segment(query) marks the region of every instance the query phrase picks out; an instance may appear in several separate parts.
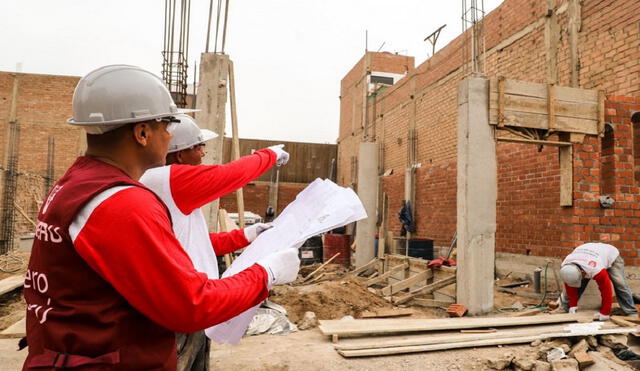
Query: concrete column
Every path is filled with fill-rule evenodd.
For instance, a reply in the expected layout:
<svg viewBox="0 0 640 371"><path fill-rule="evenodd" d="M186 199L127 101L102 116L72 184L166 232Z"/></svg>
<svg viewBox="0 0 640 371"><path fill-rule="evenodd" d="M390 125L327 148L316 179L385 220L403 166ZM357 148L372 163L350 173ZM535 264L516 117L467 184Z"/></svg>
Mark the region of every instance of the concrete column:
<svg viewBox="0 0 640 371"><path fill-rule="evenodd" d="M226 121L225 109L227 101L227 85L228 77L229 59L227 55L216 54L212 53L202 53L201 57L199 73L200 78L197 92L196 109L200 110L195 116L199 126L213 131L217 133L218 137L207 142L206 150L206 154L203 160L204 164L219 164L222 160L222 155ZM217 231L217 225L219 201L217 200L202 208L205 217L211 232Z"/></svg>
<svg viewBox="0 0 640 371"><path fill-rule="evenodd" d="M481 314L493 311L493 291L495 256L496 210L497 186L497 171L495 145L493 130L489 123L489 82L486 78L471 77L460 82L458 94L458 134L457 157L457 248L458 255L457 282L457 301L468 308L470 314Z"/></svg>
<svg viewBox="0 0 640 371"><path fill-rule="evenodd" d="M377 143L371 142L360 143L358 161L358 176L357 193L364 206L368 217L357 222L356 237L355 267L358 268L374 259L374 248L376 228L376 209L378 173L378 147Z"/></svg>

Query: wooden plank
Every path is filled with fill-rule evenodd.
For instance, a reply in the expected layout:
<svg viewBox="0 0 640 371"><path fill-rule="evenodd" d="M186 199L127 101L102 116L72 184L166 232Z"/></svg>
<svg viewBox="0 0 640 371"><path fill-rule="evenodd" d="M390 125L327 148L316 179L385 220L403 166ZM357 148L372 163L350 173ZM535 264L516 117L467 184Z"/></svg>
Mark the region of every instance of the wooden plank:
<svg viewBox="0 0 640 371"><path fill-rule="evenodd" d="M552 146L563 147L567 147L573 144L566 142L552 141L542 140L526 139L522 138L504 137L496 137L496 140L502 142L520 143L527 144L532 144Z"/></svg>
<svg viewBox="0 0 640 371"><path fill-rule="evenodd" d="M544 114L525 113L516 111L505 110L505 126L523 127L548 130L549 129L548 120L548 115ZM556 131L580 133L594 135L598 135L597 120L582 119L569 117L556 116ZM489 124L493 125L497 125L497 118L498 114L496 109L490 109L490 113Z"/></svg>
<svg viewBox="0 0 640 371"><path fill-rule="evenodd" d="M605 127L605 95L603 91L598 91L598 133L600 137L604 137Z"/></svg>
<svg viewBox="0 0 640 371"><path fill-rule="evenodd" d="M0 281L0 295L2 295L23 286L24 282L24 275L15 275L6 278Z"/></svg>
<svg viewBox="0 0 640 371"><path fill-rule="evenodd" d="M337 350L339 354L345 357L351 357L374 356L400 354L423 352L485 346L528 343L537 340L542 340L561 337L567 337L584 336L584 334L578 335L565 332L559 332L557 333L551 333L534 335L503 338L495 338L496 334L485 334L491 336L491 338L479 340L465 341L450 343L442 343L426 345L420 345L380 348L374 348L355 350ZM617 333L627 333L629 329L620 328L619 330L613 329L593 331L593 335L597 335Z"/></svg>
<svg viewBox="0 0 640 371"><path fill-rule="evenodd" d="M430 307L445 308L454 303L454 301L447 301L430 299L418 298L413 298L413 300L412 304L415 305L426 307Z"/></svg>
<svg viewBox="0 0 640 371"><path fill-rule="evenodd" d="M323 269L329 264L337 257L340 255L340 252L339 252L335 254L329 259L315 270L308 275L303 279L303 282L306 281L315 274Z"/></svg>
<svg viewBox="0 0 640 371"><path fill-rule="evenodd" d="M505 127L505 114L504 116L505 108L505 78L501 75L498 79L498 83L497 87L498 91L498 100L497 104L498 110L498 114L497 123L498 127Z"/></svg>
<svg viewBox="0 0 640 371"><path fill-rule="evenodd" d="M509 79L506 79L504 84L505 92L506 94L541 98L546 99L547 95L547 91L546 84L527 82ZM556 86L556 92L557 100L578 103L596 103L598 98L598 93L596 90L592 90L568 87L560 86ZM492 92L497 92L497 90Z"/></svg>
<svg viewBox="0 0 640 371"><path fill-rule="evenodd" d="M374 259L359 268L352 271L351 274L355 276L356 276L361 273L376 266L379 260L378 258L374 258Z"/></svg>
<svg viewBox="0 0 640 371"><path fill-rule="evenodd" d="M386 272L379 276L375 278L369 279L365 284L366 287L373 285L386 281L389 277L395 274L408 268L410 264L406 263L402 263L404 264L397 265L391 268Z"/></svg>
<svg viewBox="0 0 640 371"><path fill-rule="evenodd" d="M556 128L556 109L555 87L551 84L547 84L547 106L548 110L549 130L554 132Z"/></svg>
<svg viewBox="0 0 640 371"><path fill-rule="evenodd" d="M22 318L22 319L13 324L5 329L0 333L0 339L13 338L21 338L26 336L26 318Z"/></svg>
<svg viewBox="0 0 640 371"><path fill-rule="evenodd" d="M401 304L406 302L418 295L431 293L442 288L452 284L456 282L456 276L451 276L433 283L417 290L408 294L402 296L394 300L394 304Z"/></svg>
<svg viewBox="0 0 640 371"><path fill-rule="evenodd" d="M390 336L375 338L356 338L334 346L337 350L353 350L377 348L383 348L407 346L454 343L466 341L473 341L496 338L507 338L524 336L539 335L545 333L569 332L564 330L565 324L560 325L540 326L531 326L523 328L506 329L498 330L494 329L488 330L460 330L463 331L486 331L481 333L449 333L430 335L418 335Z"/></svg>
<svg viewBox="0 0 640 371"><path fill-rule="evenodd" d="M382 309L375 311L371 312L371 311L362 312L361 318L381 318L396 317L409 316L414 314L414 310L410 309Z"/></svg>
<svg viewBox="0 0 640 371"><path fill-rule="evenodd" d="M573 150L572 146L560 147L559 150L560 176L560 206L572 206L573 196Z"/></svg>
<svg viewBox="0 0 640 371"><path fill-rule="evenodd" d="M507 95L504 98L504 110L548 115L549 113L549 100L546 96L543 98L525 96ZM554 114L558 116L575 118L593 120L597 120L598 116L598 107L597 103L583 103L560 101L555 97L553 106ZM499 101L499 93L491 93L490 98L490 108L497 109L498 113L500 112ZM555 95L555 89L553 89Z"/></svg>
<svg viewBox="0 0 640 371"><path fill-rule="evenodd" d="M382 289L382 295L388 296L421 283L425 282L434 275L431 270L427 270L418 273L405 279L398 282L390 285Z"/></svg>
<svg viewBox="0 0 640 371"><path fill-rule="evenodd" d="M494 327L517 326L540 324L545 324L591 320L592 315L564 313L566 314L551 314L528 317L492 317L484 318L476 317L433 319L378 319L374 320L368 319L362 319L349 321L331 320L320 320L319 330L325 335L337 334L342 336L374 334L396 333L461 329Z"/></svg>
<svg viewBox="0 0 640 371"><path fill-rule="evenodd" d="M515 312L516 313L510 313L509 316L512 317L522 317L527 316L536 315L544 311L544 308L535 308L527 310Z"/></svg>

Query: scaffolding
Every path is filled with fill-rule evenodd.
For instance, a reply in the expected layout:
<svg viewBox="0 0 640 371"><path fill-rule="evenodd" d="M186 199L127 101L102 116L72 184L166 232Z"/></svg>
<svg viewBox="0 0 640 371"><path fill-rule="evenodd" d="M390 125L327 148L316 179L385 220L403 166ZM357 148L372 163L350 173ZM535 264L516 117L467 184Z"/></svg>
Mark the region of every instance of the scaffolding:
<svg viewBox="0 0 640 371"><path fill-rule="evenodd" d="M183 108L187 107L188 65L189 33L190 13L191 0L165 0L164 25L164 33L162 73L162 77L174 100L177 106ZM177 9L179 3L180 8Z"/></svg>
<svg viewBox="0 0 640 371"><path fill-rule="evenodd" d="M18 151L17 144L19 140L20 129L17 121L13 120L9 124L8 152L7 165L4 171L4 189L2 203L3 212L2 215L2 228L0 231L0 254L6 254L13 250L14 246L15 232L15 209L14 205L16 197L17 182L18 176Z"/></svg>

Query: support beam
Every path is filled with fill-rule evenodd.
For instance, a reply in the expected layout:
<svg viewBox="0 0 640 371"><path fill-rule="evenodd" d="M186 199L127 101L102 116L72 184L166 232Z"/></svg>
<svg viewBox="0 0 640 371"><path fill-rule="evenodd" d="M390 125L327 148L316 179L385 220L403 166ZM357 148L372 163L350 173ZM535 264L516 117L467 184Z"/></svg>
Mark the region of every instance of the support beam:
<svg viewBox="0 0 640 371"><path fill-rule="evenodd" d="M208 164L217 164L221 163L226 121L225 109L227 101L227 90L229 63L228 55L209 53L202 53L200 65L200 81L198 89L198 98L195 107L201 111L196 113L196 118L200 127L214 131L218 136L207 143L207 153L203 159L203 163ZM218 209L219 201L217 200L203 207L203 213L208 223L210 231L216 231L218 223Z"/></svg>
<svg viewBox="0 0 640 371"><path fill-rule="evenodd" d="M466 306L472 315L486 313L493 310L493 288L495 248L497 184L497 168L494 130L489 124L489 81L478 77L469 77L461 82L458 93L457 197L457 248L458 254L457 281L465 284L463 289L457 290L457 302Z"/></svg>
<svg viewBox="0 0 640 371"><path fill-rule="evenodd" d="M376 228L376 210L378 171L378 147L377 143L371 142L360 143L358 162L359 160L358 173L358 180L357 193L364 206L368 217L357 222L355 263L356 269L371 261L374 257L374 247Z"/></svg>
<svg viewBox="0 0 640 371"><path fill-rule="evenodd" d="M239 137L237 119L237 113L235 95L235 87L234 68L233 61L229 60L228 64L230 103L232 126L232 160L237 160L240 156L240 152ZM244 207L243 189L241 188L236 191L237 208L239 224L240 229L245 228Z"/></svg>

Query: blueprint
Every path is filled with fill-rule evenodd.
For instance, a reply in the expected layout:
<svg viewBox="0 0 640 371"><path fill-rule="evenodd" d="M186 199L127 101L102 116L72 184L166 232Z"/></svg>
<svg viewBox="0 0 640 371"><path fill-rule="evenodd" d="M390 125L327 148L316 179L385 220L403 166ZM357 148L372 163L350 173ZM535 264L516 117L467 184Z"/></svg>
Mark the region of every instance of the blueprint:
<svg viewBox="0 0 640 371"><path fill-rule="evenodd" d="M232 264L223 274L222 278L228 277L249 267L262 258L273 253L286 248L299 248L308 238L368 217L361 202L353 189L338 186L330 180L317 179L297 195L296 199L286 207L272 223L274 227L259 235ZM210 328L205 331L208 337L219 343L237 343L245 333L246 329L257 310L256 306L225 322Z"/></svg>

